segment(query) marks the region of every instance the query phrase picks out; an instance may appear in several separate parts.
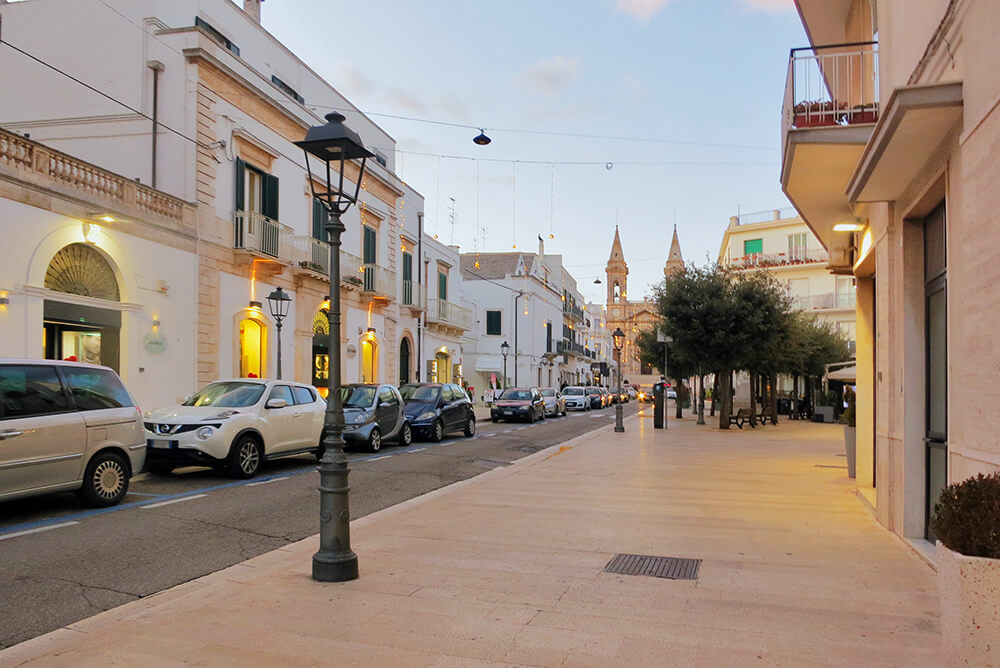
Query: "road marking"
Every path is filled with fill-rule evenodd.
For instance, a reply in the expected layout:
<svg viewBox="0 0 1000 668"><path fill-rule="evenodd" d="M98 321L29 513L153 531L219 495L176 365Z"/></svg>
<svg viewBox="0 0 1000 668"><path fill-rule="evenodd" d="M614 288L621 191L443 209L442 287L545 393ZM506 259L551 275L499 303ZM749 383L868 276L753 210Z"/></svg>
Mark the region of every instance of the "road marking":
<svg viewBox="0 0 1000 668"><path fill-rule="evenodd" d="M150 509L200 498L206 497L208 494L197 494L199 495L194 495L171 500L140 506L141 509Z"/></svg>
<svg viewBox="0 0 1000 668"><path fill-rule="evenodd" d="M529 427L523 426L521 427L514 428L513 430L510 431L517 431L522 430L527 428Z"/></svg>
<svg viewBox="0 0 1000 668"><path fill-rule="evenodd" d="M394 455L388 454L380 456L379 456L368 459L367 461L376 461L392 457Z"/></svg>
<svg viewBox="0 0 1000 668"><path fill-rule="evenodd" d="M261 481L249 483L245 486L258 486L272 483L278 481L284 480L289 478L291 476L283 476L281 477L277 477Z"/></svg>
<svg viewBox="0 0 1000 668"><path fill-rule="evenodd" d="M0 536L0 541L21 536L43 532L51 530L71 526L79 523L75 521L70 521L27 530L1 535Z"/></svg>
<svg viewBox="0 0 1000 668"><path fill-rule="evenodd" d="M486 433L481 435L483 436L481 437L492 437L498 435L495 433Z"/></svg>
<svg viewBox="0 0 1000 668"><path fill-rule="evenodd" d="M427 448L431 446L425 446L425 447L409 450L409 452L419 452L429 449Z"/></svg>

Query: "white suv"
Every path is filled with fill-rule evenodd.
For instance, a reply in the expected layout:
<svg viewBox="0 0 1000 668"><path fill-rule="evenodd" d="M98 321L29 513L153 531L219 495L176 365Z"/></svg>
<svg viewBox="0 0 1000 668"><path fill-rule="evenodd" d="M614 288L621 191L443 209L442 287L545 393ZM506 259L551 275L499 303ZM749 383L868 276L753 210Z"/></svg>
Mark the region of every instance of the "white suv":
<svg viewBox="0 0 1000 668"><path fill-rule="evenodd" d="M142 470L146 446L139 409L114 370L105 367L64 361L0 359L0 500L76 489L87 504L100 507L116 504L126 495L132 473Z"/></svg>
<svg viewBox="0 0 1000 668"><path fill-rule="evenodd" d="M318 452L327 404L313 387L295 382L241 378L212 382L178 406L147 411L145 420L148 468L152 473L167 474L177 466L188 465L210 466L225 470L231 477L250 478L257 474L263 460L291 455Z"/></svg>

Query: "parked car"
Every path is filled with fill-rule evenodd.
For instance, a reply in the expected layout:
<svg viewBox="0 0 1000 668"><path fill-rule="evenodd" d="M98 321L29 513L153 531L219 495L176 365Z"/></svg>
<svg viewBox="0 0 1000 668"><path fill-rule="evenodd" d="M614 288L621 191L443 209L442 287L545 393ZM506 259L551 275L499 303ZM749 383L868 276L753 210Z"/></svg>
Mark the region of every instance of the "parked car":
<svg viewBox="0 0 1000 668"><path fill-rule="evenodd" d="M404 412L404 401L398 389L390 384L350 384L341 388L342 405L344 409L345 423L344 439L348 445L359 445L372 452L380 450L383 441L393 439L401 446L408 446L412 441L412 428Z"/></svg>
<svg viewBox="0 0 1000 668"><path fill-rule="evenodd" d="M107 367L51 360L0 359L0 501L61 491L76 490L84 502L91 506L104 507L118 504L128 491L131 476L142 469L147 454L140 411L115 371Z"/></svg>
<svg viewBox="0 0 1000 668"><path fill-rule="evenodd" d="M560 415L565 416L567 412L566 400L560 391L555 388L541 388L540 391L545 403L545 414L555 416Z"/></svg>
<svg viewBox="0 0 1000 668"><path fill-rule="evenodd" d="M491 419L494 423L501 419L508 420L522 419L531 422L545 418L545 407L544 400L538 388L507 388L494 403L491 409Z"/></svg>
<svg viewBox="0 0 1000 668"><path fill-rule="evenodd" d="M258 473L264 460L305 453L317 453L320 447L326 404L313 387L299 383L261 379L239 378L212 382L177 406L146 411L145 419L148 470L155 474L168 474L177 466L193 465L214 467L236 478L251 478Z"/></svg>
<svg viewBox="0 0 1000 668"><path fill-rule="evenodd" d="M567 410L591 410L591 401L589 396L586 392L586 388L579 386L568 386L562 389L562 393L565 400L565 405Z"/></svg>
<svg viewBox="0 0 1000 668"><path fill-rule="evenodd" d="M624 386L623 390L628 394L629 399L637 399L638 392L635 386L631 384Z"/></svg>
<svg viewBox="0 0 1000 668"><path fill-rule="evenodd" d="M672 399L676 400L677 396L676 389L672 387L666 387L666 399Z"/></svg>
<svg viewBox="0 0 1000 668"><path fill-rule="evenodd" d="M648 387L645 389L639 388L637 396L641 403L654 403L654 391L652 387Z"/></svg>
<svg viewBox="0 0 1000 668"><path fill-rule="evenodd" d="M607 398L603 389L596 386L587 386L585 389L587 395L590 399L590 407L599 409L604 408L607 404Z"/></svg>
<svg viewBox="0 0 1000 668"><path fill-rule="evenodd" d="M476 419L474 409L467 393L459 385L433 383L435 384L408 384L400 387L400 393L404 401L404 415L416 436L428 438L436 442L441 441L445 433L453 431L462 431L466 437L472 437L476 431Z"/></svg>

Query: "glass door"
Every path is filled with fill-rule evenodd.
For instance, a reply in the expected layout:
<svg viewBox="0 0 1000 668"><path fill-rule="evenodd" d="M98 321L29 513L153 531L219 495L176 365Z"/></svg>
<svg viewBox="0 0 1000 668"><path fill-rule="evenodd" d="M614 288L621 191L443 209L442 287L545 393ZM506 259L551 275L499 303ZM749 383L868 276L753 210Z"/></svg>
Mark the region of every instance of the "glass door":
<svg viewBox="0 0 1000 668"><path fill-rule="evenodd" d="M948 483L947 466L947 392L948 388L947 327L947 292L945 210L943 202L924 221L925 292L926 388L926 416L925 425L926 461L926 504L925 537L933 542L936 538L930 526L930 519L941 492Z"/></svg>

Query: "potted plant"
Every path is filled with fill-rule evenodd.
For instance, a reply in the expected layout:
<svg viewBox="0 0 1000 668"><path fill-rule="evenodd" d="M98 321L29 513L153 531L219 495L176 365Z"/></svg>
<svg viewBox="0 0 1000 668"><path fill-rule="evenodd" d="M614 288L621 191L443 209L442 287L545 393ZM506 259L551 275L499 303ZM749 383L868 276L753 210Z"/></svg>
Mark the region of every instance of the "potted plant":
<svg viewBox="0 0 1000 668"><path fill-rule="evenodd" d="M1000 649L1000 545L1000 472L971 478L948 486L941 493L931 521L931 527L937 537L937 562L941 617L941 629L945 656L954 665L995 665Z"/></svg>
<svg viewBox="0 0 1000 668"><path fill-rule="evenodd" d="M851 387L846 387L844 391L844 400L847 405L842 415L842 419L844 423L844 439L846 452L848 472L849 478L856 478L856 395L854 391Z"/></svg>

